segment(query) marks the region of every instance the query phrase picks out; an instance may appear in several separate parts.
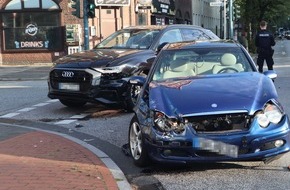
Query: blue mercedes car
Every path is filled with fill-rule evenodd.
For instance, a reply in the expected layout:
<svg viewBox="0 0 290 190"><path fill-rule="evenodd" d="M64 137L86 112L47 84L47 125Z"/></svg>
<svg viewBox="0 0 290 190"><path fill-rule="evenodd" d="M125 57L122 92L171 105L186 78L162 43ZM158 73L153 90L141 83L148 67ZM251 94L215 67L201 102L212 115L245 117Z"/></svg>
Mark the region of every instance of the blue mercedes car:
<svg viewBox="0 0 290 190"><path fill-rule="evenodd" d="M130 84L143 86L138 98L137 104L134 110L134 115L130 123L128 137L129 149L135 164L139 166L145 166L152 161L174 163L207 162L234 161L263 161L268 162L278 158L290 150L290 137L289 120L279 101L273 81L277 76L274 71L258 72L253 60L249 54L240 44L233 41L218 40L220 41L171 43L162 47L146 79L138 76L130 80Z"/></svg>

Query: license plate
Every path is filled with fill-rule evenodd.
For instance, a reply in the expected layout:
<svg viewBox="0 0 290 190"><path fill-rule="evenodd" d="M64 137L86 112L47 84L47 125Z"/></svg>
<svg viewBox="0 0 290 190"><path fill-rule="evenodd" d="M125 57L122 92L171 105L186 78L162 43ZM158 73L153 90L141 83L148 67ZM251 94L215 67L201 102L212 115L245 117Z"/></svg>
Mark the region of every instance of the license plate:
<svg viewBox="0 0 290 190"><path fill-rule="evenodd" d="M79 84L71 83L59 83L59 89L64 90L79 91L80 89L80 85Z"/></svg>
<svg viewBox="0 0 290 190"><path fill-rule="evenodd" d="M197 138L194 144L195 144L194 146L202 150L204 150L217 153L218 154L224 155L232 157L238 157L238 146L225 143L219 141L215 141L210 139L202 138Z"/></svg>

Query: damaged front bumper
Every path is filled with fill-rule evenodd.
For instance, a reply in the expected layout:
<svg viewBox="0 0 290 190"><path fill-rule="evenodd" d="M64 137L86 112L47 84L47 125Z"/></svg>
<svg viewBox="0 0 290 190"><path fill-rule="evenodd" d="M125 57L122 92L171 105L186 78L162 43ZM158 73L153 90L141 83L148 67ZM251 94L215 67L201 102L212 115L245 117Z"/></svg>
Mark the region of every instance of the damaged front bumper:
<svg viewBox="0 0 290 190"><path fill-rule="evenodd" d="M264 161L266 164L278 158L282 155L290 151L290 130L288 117L285 117L281 123L275 126L275 130L262 133L256 130L251 130L242 132L222 134L207 134L195 133L188 128L183 136L167 137L159 133L152 128L149 130L143 129L146 131L151 131L146 134L144 143L148 152L150 157L157 162L172 163L208 162L237 161ZM208 139L207 145L196 142L201 139Z"/></svg>
<svg viewBox="0 0 290 190"><path fill-rule="evenodd" d="M80 70L66 69L58 69L51 71L50 76L48 82L48 89L49 87L48 97L52 99L63 99L76 100L90 102L99 102L107 104L118 104L122 103L127 89L127 79L117 79L103 78L100 73L89 69ZM72 71L76 74L71 78L63 78L61 75L63 70L68 71ZM66 89L61 88L61 85L66 85ZM74 89L69 89L70 86L74 87ZM79 87L75 89L75 86Z"/></svg>

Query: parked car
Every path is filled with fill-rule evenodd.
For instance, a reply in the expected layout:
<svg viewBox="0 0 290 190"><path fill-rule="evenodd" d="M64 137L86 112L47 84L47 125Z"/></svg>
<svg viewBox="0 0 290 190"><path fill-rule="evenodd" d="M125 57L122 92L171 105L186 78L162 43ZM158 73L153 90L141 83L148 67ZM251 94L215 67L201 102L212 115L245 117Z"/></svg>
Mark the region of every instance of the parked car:
<svg viewBox="0 0 290 190"><path fill-rule="evenodd" d="M167 26L136 26L125 28L114 33L104 40L91 50L80 52L60 58L55 63L49 74L48 86L49 88L48 97L52 99L59 99L62 104L71 107L75 107L82 106L88 102L101 102L107 104L120 104L130 111L134 107L139 90L138 86L128 84L129 77L136 75L146 76L156 55L157 48L166 42L173 42L193 40L218 40L219 38L211 31L198 26L188 25L169 25Z"/></svg>
<svg viewBox="0 0 290 190"><path fill-rule="evenodd" d="M287 32L286 30L284 37L288 40L290 40L290 30L288 30Z"/></svg>
<svg viewBox="0 0 290 190"><path fill-rule="evenodd" d="M273 81L278 76L274 71L258 72L254 62L245 48L240 44L233 41L220 41L171 43L167 45L160 51L146 79L140 76L131 78L129 82L143 86L139 96L129 128L128 137L129 151L136 165L145 166L152 161L172 163L209 162L255 160L261 160L268 162L290 150L290 137L289 120L278 100L277 93Z"/></svg>

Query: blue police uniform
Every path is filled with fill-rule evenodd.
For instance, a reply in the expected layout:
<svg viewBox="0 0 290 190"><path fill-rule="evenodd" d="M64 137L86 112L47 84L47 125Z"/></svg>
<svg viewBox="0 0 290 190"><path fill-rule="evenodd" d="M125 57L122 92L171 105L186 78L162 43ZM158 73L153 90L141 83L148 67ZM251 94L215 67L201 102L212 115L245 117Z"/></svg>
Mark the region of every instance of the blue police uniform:
<svg viewBox="0 0 290 190"><path fill-rule="evenodd" d="M273 62L273 57L274 51L271 47L275 45L275 41L273 35L269 31L265 30L261 30L261 31L257 33L255 40L255 44L257 48L258 57L257 59L257 63L259 72L263 73L263 66L265 59L267 64L268 70L273 70L274 60Z"/></svg>

